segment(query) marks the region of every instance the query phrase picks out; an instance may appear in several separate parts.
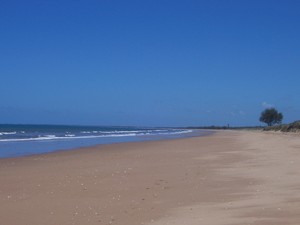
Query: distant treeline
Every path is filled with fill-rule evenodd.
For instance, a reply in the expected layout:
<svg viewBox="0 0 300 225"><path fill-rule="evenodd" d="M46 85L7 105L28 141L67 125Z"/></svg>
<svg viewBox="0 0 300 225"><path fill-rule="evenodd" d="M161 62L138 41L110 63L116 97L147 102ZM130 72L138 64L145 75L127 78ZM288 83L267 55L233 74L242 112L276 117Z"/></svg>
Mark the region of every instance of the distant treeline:
<svg viewBox="0 0 300 225"><path fill-rule="evenodd" d="M202 126L184 127L179 127L182 129L201 129L220 130L255 130L272 131L291 132L300 132L300 120L289 124L284 124L269 126L263 127L265 126L242 126L238 127L222 126L213 126L215 125L209 126Z"/></svg>
<svg viewBox="0 0 300 225"><path fill-rule="evenodd" d="M273 131L290 132L300 132L300 121L295 121L295 122L288 124L283 124L271 126L266 127L262 130L267 131Z"/></svg>
<svg viewBox="0 0 300 225"><path fill-rule="evenodd" d="M197 126L195 127L183 127L186 129L214 129L219 130L228 129L228 126Z"/></svg>
<svg viewBox="0 0 300 225"><path fill-rule="evenodd" d="M203 126L187 127L183 127L186 129L203 129L220 130L261 130L264 128L260 126L242 126L238 127L222 126L217 126L211 125L213 126Z"/></svg>

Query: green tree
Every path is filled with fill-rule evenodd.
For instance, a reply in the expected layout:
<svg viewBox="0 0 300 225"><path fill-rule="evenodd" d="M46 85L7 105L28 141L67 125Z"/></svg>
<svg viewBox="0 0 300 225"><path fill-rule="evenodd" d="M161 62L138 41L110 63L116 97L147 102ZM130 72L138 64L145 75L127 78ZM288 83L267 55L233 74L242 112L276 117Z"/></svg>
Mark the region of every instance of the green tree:
<svg viewBox="0 0 300 225"><path fill-rule="evenodd" d="M282 113L280 113L274 108L269 108L267 109L266 109L262 112L259 120L264 123L265 123L269 126L271 126L275 124L278 124L282 122L283 117Z"/></svg>

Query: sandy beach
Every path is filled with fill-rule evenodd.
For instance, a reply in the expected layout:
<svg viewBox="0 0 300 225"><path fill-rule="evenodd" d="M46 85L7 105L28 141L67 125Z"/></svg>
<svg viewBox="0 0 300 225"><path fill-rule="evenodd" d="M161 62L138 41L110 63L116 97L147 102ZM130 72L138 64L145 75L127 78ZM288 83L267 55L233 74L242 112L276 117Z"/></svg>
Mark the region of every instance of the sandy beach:
<svg viewBox="0 0 300 225"><path fill-rule="evenodd" d="M221 131L209 136L170 140L114 144L32 156L0 160L0 224L7 225L90 225L143 225L240 225L244 224L267 225L295 225L300 223L300 135L243 131Z"/></svg>

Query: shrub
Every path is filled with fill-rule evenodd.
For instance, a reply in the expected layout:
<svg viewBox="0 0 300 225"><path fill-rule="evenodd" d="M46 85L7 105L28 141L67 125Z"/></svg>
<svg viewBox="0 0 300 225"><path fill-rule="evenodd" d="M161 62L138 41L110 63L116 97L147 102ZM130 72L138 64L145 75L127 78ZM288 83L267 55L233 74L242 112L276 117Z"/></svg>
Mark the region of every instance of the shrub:
<svg viewBox="0 0 300 225"><path fill-rule="evenodd" d="M278 124L282 122L283 117L282 113L280 113L274 108L269 108L267 109L266 109L262 112L259 120L264 123L265 123L269 126L271 126L275 124Z"/></svg>

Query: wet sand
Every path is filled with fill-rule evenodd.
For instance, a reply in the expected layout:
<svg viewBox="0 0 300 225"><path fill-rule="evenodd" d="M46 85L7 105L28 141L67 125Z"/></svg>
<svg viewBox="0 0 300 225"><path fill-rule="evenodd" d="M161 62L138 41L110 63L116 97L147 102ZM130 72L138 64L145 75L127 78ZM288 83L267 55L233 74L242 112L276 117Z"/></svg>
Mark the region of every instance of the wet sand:
<svg viewBox="0 0 300 225"><path fill-rule="evenodd" d="M110 224L125 225L172 225L240 225L245 224L268 225L281 225L300 224L300 136L271 133L236 131L221 131L209 136L182 139L105 145L33 156L0 160L0 224L11 225L66 225L77 224L106 225Z"/></svg>

